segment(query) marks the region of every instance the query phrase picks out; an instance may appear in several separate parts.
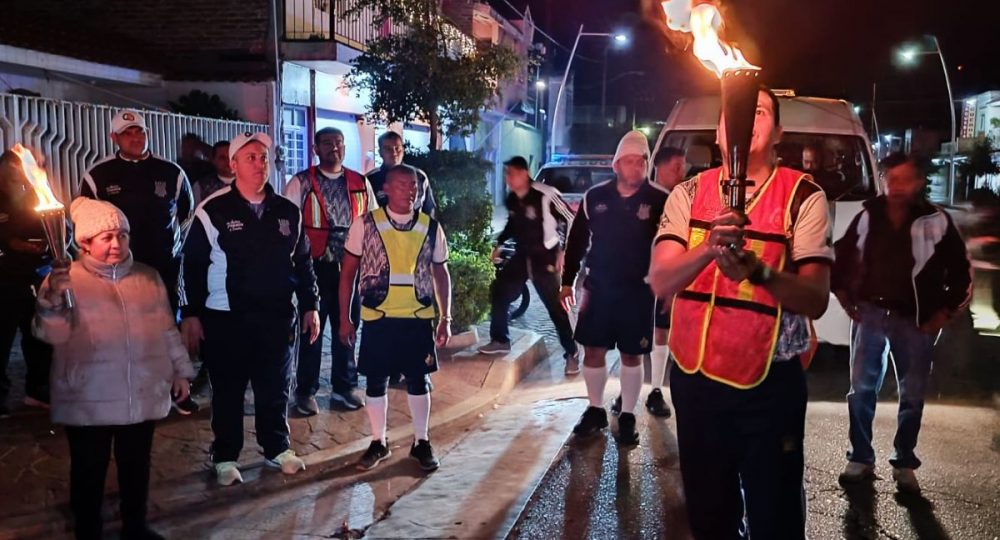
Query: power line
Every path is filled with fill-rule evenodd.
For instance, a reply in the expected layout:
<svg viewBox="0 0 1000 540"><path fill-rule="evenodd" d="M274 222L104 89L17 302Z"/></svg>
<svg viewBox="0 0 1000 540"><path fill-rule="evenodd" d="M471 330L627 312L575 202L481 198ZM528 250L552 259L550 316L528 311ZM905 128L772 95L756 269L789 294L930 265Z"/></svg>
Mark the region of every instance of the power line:
<svg viewBox="0 0 1000 540"><path fill-rule="evenodd" d="M572 52L570 48L564 45L543 30L532 19L532 25L535 31L536 31L554 44L568 53ZM504 4L512 10L524 20L527 16L507 0L501 0ZM601 61L577 54L575 58L594 63L601 63Z"/></svg>

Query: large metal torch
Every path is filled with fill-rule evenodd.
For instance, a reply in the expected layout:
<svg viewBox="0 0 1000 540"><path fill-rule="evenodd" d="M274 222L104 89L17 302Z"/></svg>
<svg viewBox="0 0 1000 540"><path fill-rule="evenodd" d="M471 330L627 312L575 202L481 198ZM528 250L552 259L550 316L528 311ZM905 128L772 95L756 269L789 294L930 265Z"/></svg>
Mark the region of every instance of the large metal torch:
<svg viewBox="0 0 1000 540"><path fill-rule="evenodd" d="M46 171L38 165L32 153L19 143L12 148L12 152L17 155L21 163L21 168L36 194L38 201L35 211L39 214L53 260L53 268L67 268L72 263L67 251L65 208L55 197L49 185ZM72 310L75 305L75 299L71 289L65 289L63 293L64 304L66 308Z"/></svg>
<svg viewBox="0 0 1000 540"><path fill-rule="evenodd" d="M760 85L760 68L742 68L723 70L721 81L722 108L723 112L726 146L725 150L728 158L728 177L720 180L727 197L729 207L745 216L746 204L746 187L754 185L753 181L747 179L748 160Z"/></svg>

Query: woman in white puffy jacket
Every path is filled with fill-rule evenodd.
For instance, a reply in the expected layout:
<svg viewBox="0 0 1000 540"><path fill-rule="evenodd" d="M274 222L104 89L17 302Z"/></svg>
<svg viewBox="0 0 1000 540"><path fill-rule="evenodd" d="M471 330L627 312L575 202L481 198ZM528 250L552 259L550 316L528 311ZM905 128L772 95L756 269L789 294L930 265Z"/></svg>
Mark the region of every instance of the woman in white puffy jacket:
<svg viewBox="0 0 1000 540"><path fill-rule="evenodd" d="M187 397L189 380L193 375L191 364L172 317L165 287L155 269L133 261L129 247L129 223L123 213L110 203L78 197L70 207L80 254L70 267L54 269L39 291L34 334L55 347L51 379L51 421L65 425L71 456L71 501L77 539L101 538L103 526L101 515L105 477L112 449L117 463L121 500L122 538L163 538L147 527L146 514L154 423L168 414L172 397L181 400ZM75 300L72 310L66 307L64 291L70 289Z"/></svg>

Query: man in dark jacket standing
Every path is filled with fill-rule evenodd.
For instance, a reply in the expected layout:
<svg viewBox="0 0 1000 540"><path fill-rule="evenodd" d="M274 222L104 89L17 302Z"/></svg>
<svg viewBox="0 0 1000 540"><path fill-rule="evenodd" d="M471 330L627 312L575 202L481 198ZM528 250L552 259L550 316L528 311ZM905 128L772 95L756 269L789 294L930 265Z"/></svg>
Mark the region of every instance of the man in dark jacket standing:
<svg viewBox="0 0 1000 540"><path fill-rule="evenodd" d="M925 394L931 369L933 347L941 330L955 313L967 305L970 297L971 273L964 243L948 214L925 199L926 165L923 159L894 153L882 162L888 193L868 201L835 247L836 253L832 289L852 320L851 388L847 396L850 419L850 449L846 468L840 477L841 482L855 482L874 478L875 454L872 445L872 425L877 398L885 374L888 352L892 352L899 390L898 423L892 458L893 476L899 490L920 491L914 471L921 463L914 452L920 427Z"/></svg>
<svg viewBox="0 0 1000 540"><path fill-rule="evenodd" d="M367 172L366 176L376 197L379 206L384 208L388 203L388 197L384 189L388 171L404 162L405 150L403 137L395 131L387 131L378 137L379 154L383 161L380 168ZM414 204L414 210L422 211L432 217L436 217L437 205L426 173L420 169L416 169L418 176L417 194Z"/></svg>
<svg viewBox="0 0 1000 540"><path fill-rule="evenodd" d="M111 123L112 133L111 137L118 151L93 165L84 176L79 195L109 202L121 209L128 219L131 226L132 253L135 260L151 266L157 270L166 286L171 307L177 311L177 281L180 264L180 248L182 240L182 227L193 211L193 201L188 177L176 163L155 156L149 151L147 126L142 115L135 111L125 110L116 114Z"/></svg>

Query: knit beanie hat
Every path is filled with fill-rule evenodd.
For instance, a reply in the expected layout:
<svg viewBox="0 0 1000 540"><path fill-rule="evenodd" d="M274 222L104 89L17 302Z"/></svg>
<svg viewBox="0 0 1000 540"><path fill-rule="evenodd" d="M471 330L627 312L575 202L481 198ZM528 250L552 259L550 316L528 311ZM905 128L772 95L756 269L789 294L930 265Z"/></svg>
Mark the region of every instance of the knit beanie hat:
<svg viewBox="0 0 1000 540"><path fill-rule="evenodd" d="M131 229L127 218L117 207L110 203L79 196L70 205L70 215L74 225L74 237L78 244L91 239L103 232L122 229L127 232Z"/></svg>
<svg viewBox="0 0 1000 540"><path fill-rule="evenodd" d="M628 155L640 155L648 160L650 153L647 137L641 131L633 130L624 135L620 141L613 159L612 166L616 164L621 157Z"/></svg>

